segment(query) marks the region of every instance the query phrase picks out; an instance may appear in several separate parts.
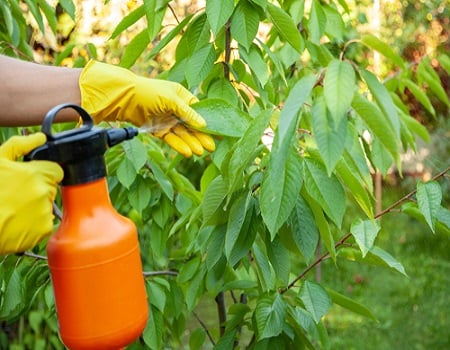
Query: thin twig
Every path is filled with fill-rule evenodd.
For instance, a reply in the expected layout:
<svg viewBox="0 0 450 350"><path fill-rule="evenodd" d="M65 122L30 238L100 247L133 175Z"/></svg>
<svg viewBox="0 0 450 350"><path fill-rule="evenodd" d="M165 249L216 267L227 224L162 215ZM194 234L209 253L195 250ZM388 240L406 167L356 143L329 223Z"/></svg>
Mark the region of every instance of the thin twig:
<svg viewBox="0 0 450 350"><path fill-rule="evenodd" d="M178 276L178 272L177 271L169 270L164 270L160 271L147 271L143 272L144 277L149 277L165 275Z"/></svg>
<svg viewBox="0 0 450 350"><path fill-rule="evenodd" d="M216 344L206 325L194 311L193 314L194 316L200 324L201 326L204 330L209 339L213 346L217 345Z"/></svg>
<svg viewBox="0 0 450 350"><path fill-rule="evenodd" d="M48 258L46 256L35 254L31 252L27 252L29 251L25 252L24 251L23 255L39 260L48 260Z"/></svg>

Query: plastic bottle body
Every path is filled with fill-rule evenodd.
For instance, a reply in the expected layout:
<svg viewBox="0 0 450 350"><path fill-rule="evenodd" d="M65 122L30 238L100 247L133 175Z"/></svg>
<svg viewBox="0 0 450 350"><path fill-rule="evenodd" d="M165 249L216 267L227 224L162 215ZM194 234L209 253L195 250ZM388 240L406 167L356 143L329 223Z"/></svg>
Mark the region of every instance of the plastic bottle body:
<svg viewBox="0 0 450 350"><path fill-rule="evenodd" d="M48 242L47 251L60 329L61 339L70 350L116 350L127 345L139 337L145 327L148 316L148 306L136 229L131 221L117 213L110 203L105 177L85 184L62 187L62 198L64 211L61 225Z"/></svg>

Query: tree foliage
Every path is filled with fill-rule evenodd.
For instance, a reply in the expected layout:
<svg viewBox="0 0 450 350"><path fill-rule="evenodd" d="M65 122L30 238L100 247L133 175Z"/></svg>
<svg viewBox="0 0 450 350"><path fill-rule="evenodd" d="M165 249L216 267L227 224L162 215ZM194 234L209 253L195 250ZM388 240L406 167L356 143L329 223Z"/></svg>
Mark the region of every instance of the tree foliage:
<svg viewBox="0 0 450 350"><path fill-rule="evenodd" d="M145 0L123 17L112 33L111 39L118 38L143 18L148 25L134 36L120 56L120 65L131 69L138 60L152 63L174 43L173 65L158 77L182 83L199 97L200 102L192 106L208 121L208 131L215 135L217 151L191 160L184 160L147 134L109 150L107 157L111 198L117 209L131 217L138 226L151 315L143 337L129 348L136 349L181 348L189 329L189 348L303 349L329 348L329 341L324 320L333 303L363 316L376 319L369 308L315 280L310 272L323 261L330 258L335 262L345 259L387 267L406 276L404 268L391 254L376 245L378 232L384 228L379 218L397 208L427 223L432 231L450 232L450 212L443 204L439 180L450 168L442 169L430 182L419 182L416 190L381 212L376 213L373 174L378 171L385 175L394 167L401 173L401 153L416 148L416 139L429 140L428 130L412 116L404 97L408 92L432 116L437 116L431 97L449 107L449 99L432 63L437 61L448 76L450 58L444 54L427 56L412 66L391 46L372 34L356 34L346 21L351 9L345 0L329 1L208 0L205 7L176 20L177 24L166 29L163 18L172 10L167 0ZM28 311L36 299L43 300L46 312L40 321L55 331L51 316L54 307L45 263L40 258L8 256L2 262L1 320L11 321ZM24 18L16 0L1 0L0 5L0 36L16 49L31 55ZM52 29L57 18L54 8L43 1L25 1L31 14L40 26L43 13ZM375 51L380 54L391 69L388 77L380 76L366 60ZM204 323L205 305L216 305L219 324ZM60 1L59 5L73 17L74 10L72 1ZM71 49L60 53L59 61L71 54ZM46 247L42 244L34 253L42 253ZM52 332L51 345L59 347Z"/></svg>

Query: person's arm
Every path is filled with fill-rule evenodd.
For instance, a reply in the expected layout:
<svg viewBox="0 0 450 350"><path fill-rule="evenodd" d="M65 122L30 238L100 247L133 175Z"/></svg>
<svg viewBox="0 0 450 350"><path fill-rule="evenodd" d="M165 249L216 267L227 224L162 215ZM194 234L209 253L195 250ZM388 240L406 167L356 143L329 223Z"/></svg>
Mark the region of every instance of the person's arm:
<svg viewBox="0 0 450 350"><path fill-rule="evenodd" d="M0 56L0 126L22 126L39 125L48 111L56 105L63 103L69 103L81 104L81 97L78 82L82 70L80 69L48 66L24 61L1 55ZM58 121L62 121L77 120L77 115L73 110L67 109L58 114Z"/></svg>

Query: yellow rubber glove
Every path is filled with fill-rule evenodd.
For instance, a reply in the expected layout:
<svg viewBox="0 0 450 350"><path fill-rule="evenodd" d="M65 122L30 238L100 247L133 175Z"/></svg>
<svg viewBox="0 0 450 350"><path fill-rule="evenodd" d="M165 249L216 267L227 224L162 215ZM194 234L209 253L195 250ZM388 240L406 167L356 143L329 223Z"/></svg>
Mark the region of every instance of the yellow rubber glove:
<svg viewBox="0 0 450 350"><path fill-rule="evenodd" d="M52 204L56 196L58 183L63 179L63 170L58 164L48 161L35 161L25 162L17 161L20 157L28 153L35 148L45 143L47 137L41 132L27 136L13 136L0 147L0 254L5 254L22 252L33 247L52 232L53 224Z"/></svg>
<svg viewBox="0 0 450 350"><path fill-rule="evenodd" d="M97 123L103 120L112 121L116 120L130 122L137 126L142 126L146 128L156 136L162 139L178 152L186 157L190 157L192 154L201 155L205 149L211 152L216 148L211 136L196 130L206 126L205 120L189 106L199 100L180 84L174 82L156 79L151 79L139 76L124 68L91 60L82 71L79 81L82 103L82 107L88 111Z"/></svg>

